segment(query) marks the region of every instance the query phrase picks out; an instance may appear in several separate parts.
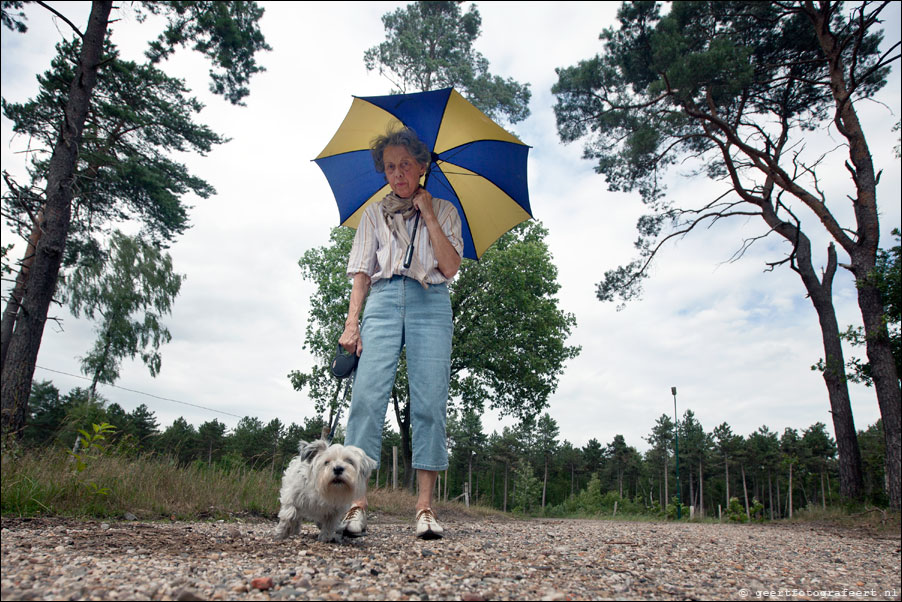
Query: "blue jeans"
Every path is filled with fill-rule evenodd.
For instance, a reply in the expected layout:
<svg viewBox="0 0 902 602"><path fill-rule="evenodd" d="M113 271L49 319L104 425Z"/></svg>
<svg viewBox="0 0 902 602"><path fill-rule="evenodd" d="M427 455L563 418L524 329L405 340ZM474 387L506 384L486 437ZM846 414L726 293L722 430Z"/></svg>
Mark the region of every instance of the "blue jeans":
<svg viewBox="0 0 902 602"><path fill-rule="evenodd" d="M380 279L373 284L366 303L361 329L363 347L355 377L345 443L359 447L379 464L384 420L402 348L406 345L406 352L410 397L413 468L434 471L445 470L448 466L445 428L450 375L450 361L453 327L449 292L445 284L431 285L425 290L417 280L395 275L391 280Z"/></svg>

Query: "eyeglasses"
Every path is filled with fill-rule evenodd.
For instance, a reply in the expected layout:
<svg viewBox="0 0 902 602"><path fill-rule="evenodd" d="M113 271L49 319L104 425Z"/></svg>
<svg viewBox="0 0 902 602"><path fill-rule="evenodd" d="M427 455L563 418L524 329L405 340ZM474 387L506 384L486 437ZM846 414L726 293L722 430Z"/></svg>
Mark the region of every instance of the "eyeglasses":
<svg viewBox="0 0 902 602"><path fill-rule="evenodd" d="M385 163L385 173L389 174L393 173L399 169L404 173L408 173L415 170L420 167L417 163L413 161L404 160L396 165L392 163Z"/></svg>

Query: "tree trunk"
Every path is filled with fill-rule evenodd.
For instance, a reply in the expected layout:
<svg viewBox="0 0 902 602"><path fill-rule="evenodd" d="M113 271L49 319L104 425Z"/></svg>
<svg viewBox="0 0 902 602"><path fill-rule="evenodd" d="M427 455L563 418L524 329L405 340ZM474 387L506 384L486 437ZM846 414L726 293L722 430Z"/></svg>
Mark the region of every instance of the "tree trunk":
<svg viewBox="0 0 902 602"><path fill-rule="evenodd" d="M776 480L777 507L778 515L781 519L784 515L782 511L782 507L780 494L781 492L779 480L779 474Z"/></svg>
<svg viewBox="0 0 902 602"><path fill-rule="evenodd" d="M662 510L665 511L670 499L669 492L669 487L668 476L669 478L668 459L665 454L664 465L664 497L662 500Z"/></svg>
<svg viewBox="0 0 902 602"><path fill-rule="evenodd" d="M496 465L497 464L493 463L492 477L491 488L491 502L493 509L497 499L495 498L496 490L495 486L496 480Z"/></svg>
<svg viewBox="0 0 902 602"><path fill-rule="evenodd" d="M43 207L37 214L27 245L26 251L16 278L15 284L3 313L0 338L0 371L6 361L8 349L26 290L29 272L34 260L37 244L43 232L44 212Z"/></svg>
<svg viewBox="0 0 902 602"><path fill-rule="evenodd" d="M509 462L505 462L504 482L503 505L503 512L507 512L508 492L508 482Z"/></svg>
<svg viewBox="0 0 902 602"><path fill-rule="evenodd" d="M468 483L469 491L471 492L473 491L472 478L472 460L474 454L470 453L468 459Z"/></svg>
<svg viewBox="0 0 902 602"><path fill-rule="evenodd" d="M792 520L793 514L793 465L794 464L790 463L789 468L789 474L788 497L788 518Z"/></svg>
<svg viewBox="0 0 902 602"><path fill-rule="evenodd" d="M820 45L827 58L826 65L830 72L830 87L836 106L834 121L838 132L848 140L849 160L845 165L852 175L857 194L853 201L857 226L855 241L842 233L831 232L849 254L852 262L851 270L856 278L859 305L866 333L866 348L884 427L886 450L887 491L891 508L900 510L900 478L902 458L902 391L889 340L885 317L885 304L873 278L879 241L879 214L877 205L876 188L879 177L874 168L868 145L853 103L843 55L845 47L831 30L832 9L819 11L813 4L805 7L805 12L811 20ZM841 465L841 495L847 496ZM856 497L861 497L861 483L858 489Z"/></svg>
<svg viewBox="0 0 902 602"><path fill-rule="evenodd" d="M726 498L726 502L725 507L729 507L730 500L729 479L729 475L728 458L725 454L724 460L725 458L725 476Z"/></svg>
<svg viewBox="0 0 902 602"><path fill-rule="evenodd" d="M772 480L770 471L768 471L768 485L769 501L770 519L774 521L774 505L772 484Z"/></svg>
<svg viewBox="0 0 902 602"><path fill-rule="evenodd" d="M415 470L412 469L412 445L410 433L410 412L409 403L405 405L403 409L400 406L398 396L392 391L392 397L397 423L398 421L401 438L401 453L404 471L404 475L403 479L405 486L409 491L414 492L416 487Z"/></svg>
<svg viewBox="0 0 902 602"><path fill-rule="evenodd" d="M548 459L546 456L545 460L544 473L542 495L542 508L544 512L546 502L546 495L548 475Z"/></svg>
<svg viewBox="0 0 902 602"><path fill-rule="evenodd" d="M27 290L20 307L2 371L2 386L0 400L2 432L21 438L23 432L33 377L47 315L56 287L71 221L72 188L82 133L90 105L92 92L96 83L112 1L94 1L74 77L71 84L59 137L48 164L44 232L37 244L34 260L28 277Z"/></svg>
<svg viewBox="0 0 902 602"><path fill-rule="evenodd" d="M811 286L810 276L803 275L809 295L817 312L821 327L825 356L825 365L823 376L828 390L839 458L839 469L842 495L849 499L860 499L863 489L863 481L860 451L854 424L845 372L845 365L838 325L832 300L832 277L835 272L836 254L834 246L830 244L828 266L823 279L824 283L819 286Z"/></svg>
<svg viewBox="0 0 902 602"><path fill-rule="evenodd" d="M96 389L99 382L100 375L103 370L104 369L109 358L109 353L111 345L111 341L109 333L109 326L103 334L104 343L103 356L100 363L96 369L92 378L89 394L89 399L93 401L96 397Z"/></svg>
<svg viewBox="0 0 902 602"><path fill-rule="evenodd" d="M618 485L619 495L620 499L623 499L623 485L622 470L618 470Z"/></svg>
<svg viewBox="0 0 902 602"><path fill-rule="evenodd" d="M705 515L704 508L703 485L703 464L701 459L699 462L699 499L698 497L699 517L703 519Z"/></svg>
<svg viewBox="0 0 902 602"><path fill-rule="evenodd" d="M695 483L692 479L692 466L690 463L686 472L690 473L689 474L689 506L695 506Z"/></svg>
<svg viewBox="0 0 902 602"><path fill-rule="evenodd" d="M748 521L750 519L750 513L747 487L746 478L744 470L744 464L740 464L743 487L745 506Z"/></svg>
<svg viewBox="0 0 902 602"><path fill-rule="evenodd" d="M886 453L885 462L887 481L887 492L891 509L900 510L900 477L900 463L902 463L902 414L902 396L899 378L889 342L882 300L879 291L873 286L866 286L863 279L859 278L859 303L867 335L867 354L878 400L884 431Z"/></svg>
<svg viewBox="0 0 902 602"><path fill-rule="evenodd" d="M836 250L832 242L828 247L828 263L823 272L823 276L820 280L812 266L810 240L796 225L782 220L771 205L762 202L762 215L766 223L787 240L794 244L792 267L800 276L818 316L825 356L823 376L828 392L839 458L839 468L842 496L851 499L858 499L862 496L863 482L860 452L856 434L845 372L845 364L832 295L832 285L838 264Z"/></svg>

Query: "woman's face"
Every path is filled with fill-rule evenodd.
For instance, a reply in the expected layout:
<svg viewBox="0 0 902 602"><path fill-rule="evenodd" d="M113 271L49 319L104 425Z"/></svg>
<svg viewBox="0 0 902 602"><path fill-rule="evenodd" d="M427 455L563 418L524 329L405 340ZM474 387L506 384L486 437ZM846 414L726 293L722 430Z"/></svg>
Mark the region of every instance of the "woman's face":
<svg viewBox="0 0 902 602"><path fill-rule="evenodd" d="M401 198L407 198L413 195L418 188L420 177L426 172L426 166L419 164L404 146L387 146L383 152L384 173L393 192Z"/></svg>

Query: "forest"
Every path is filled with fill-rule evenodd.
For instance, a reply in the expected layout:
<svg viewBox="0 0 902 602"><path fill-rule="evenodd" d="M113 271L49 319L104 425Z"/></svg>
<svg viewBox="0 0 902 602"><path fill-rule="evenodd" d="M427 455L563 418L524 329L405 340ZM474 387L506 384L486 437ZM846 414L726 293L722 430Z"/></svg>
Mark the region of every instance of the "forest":
<svg viewBox="0 0 902 602"><path fill-rule="evenodd" d="M484 433L481 417L474 412L452 412L448 427L449 467L437 484L441 499L452 500L470 490L472 502L507 512L541 516L644 515L676 519L678 502L682 518L693 516L747 521L789 518L799 509L840 504L836 445L823 422L801 430L786 427L781 432L764 425L746 436L736 434L727 422L707 429L686 409L675 433L673 419L663 414L649 429L640 448L619 434L610 443L591 439L581 447L560 439L558 425L548 413L499 432ZM63 395L49 380L34 383L28 424L23 442L27 446L73 449L81 429L90 430L92 424L113 426L107 453L164 457L179 465L268 473L276 481L302 441L318 438L326 422L321 415L286 425L276 418L265 425L260 419L246 415L232 430L215 418L196 427L181 417L162 429L152 410L143 404L128 413L119 405L78 387ZM857 433L862 457L867 502L885 506L883 433L880 421ZM380 469L371 476L371 486L392 487L392 446L400 446L400 435L386 423ZM344 434L339 428L334 441L341 442ZM675 451L679 447L679 480Z"/></svg>

